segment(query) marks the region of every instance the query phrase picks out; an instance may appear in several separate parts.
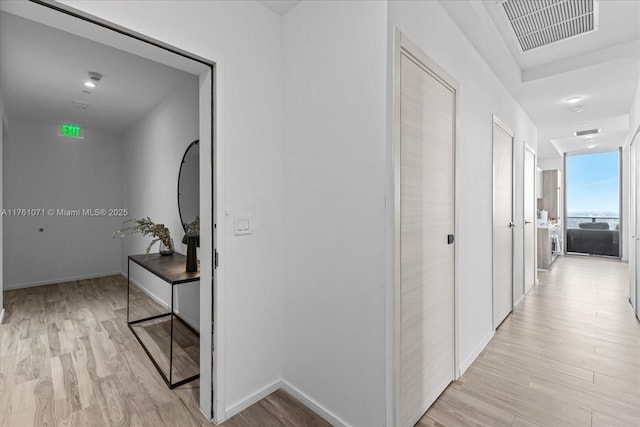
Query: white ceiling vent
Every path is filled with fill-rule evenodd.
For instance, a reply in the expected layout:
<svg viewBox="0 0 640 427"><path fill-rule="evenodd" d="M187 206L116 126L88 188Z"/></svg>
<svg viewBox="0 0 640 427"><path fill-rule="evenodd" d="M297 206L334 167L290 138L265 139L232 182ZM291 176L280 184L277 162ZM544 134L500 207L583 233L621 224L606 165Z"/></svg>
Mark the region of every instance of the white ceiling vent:
<svg viewBox="0 0 640 427"><path fill-rule="evenodd" d="M504 0L499 3L503 10L520 48L524 52L562 40L589 33L598 29L598 12L599 0Z"/></svg>
<svg viewBox="0 0 640 427"><path fill-rule="evenodd" d="M574 136L582 136L593 135L601 133L601 129L597 128L599 129L584 130L582 131L576 131L574 132Z"/></svg>

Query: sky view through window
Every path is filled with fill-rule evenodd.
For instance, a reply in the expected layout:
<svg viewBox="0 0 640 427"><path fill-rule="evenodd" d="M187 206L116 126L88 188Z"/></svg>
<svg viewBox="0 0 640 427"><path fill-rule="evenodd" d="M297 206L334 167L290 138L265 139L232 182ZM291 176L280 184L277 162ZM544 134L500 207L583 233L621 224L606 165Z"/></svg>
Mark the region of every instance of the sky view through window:
<svg viewBox="0 0 640 427"><path fill-rule="evenodd" d="M566 156L567 211L568 216L619 217L619 151L611 152Z"/></svg>

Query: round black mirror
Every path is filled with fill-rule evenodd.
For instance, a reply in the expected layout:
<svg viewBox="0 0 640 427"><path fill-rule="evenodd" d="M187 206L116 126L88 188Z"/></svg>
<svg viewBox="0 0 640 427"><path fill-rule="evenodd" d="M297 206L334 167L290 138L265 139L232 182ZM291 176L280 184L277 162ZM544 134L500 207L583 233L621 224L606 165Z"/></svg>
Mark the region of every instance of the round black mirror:
<svg viewBox="0 0 640 427"><path fill-rule="evenodd" d="M196 230L199 234L199 141L197 140L189 145L184 154L180 168L178 182L178 207L181 220L185 233L190 232L195 234Z"/></svg>

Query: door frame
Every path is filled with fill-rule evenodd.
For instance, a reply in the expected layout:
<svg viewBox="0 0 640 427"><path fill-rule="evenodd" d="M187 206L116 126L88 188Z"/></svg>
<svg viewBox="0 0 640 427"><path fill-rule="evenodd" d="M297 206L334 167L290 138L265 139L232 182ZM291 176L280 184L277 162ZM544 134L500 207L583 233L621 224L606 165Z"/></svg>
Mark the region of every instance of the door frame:
<svg viewBox="0 0 640 427"><path fill-rule="evenodd" d="M636 160L640 153L636 152L640 149L640 124L629 142L629 159L630 203L630 211L629 224L633 224L635 235L629 234L629 247L630 283L629 302L631 303L636 319L640 322L640 287L638 283L638 271L640 267L638 263L639 256L638 245L640 238L638 226L638 219L640 200L639 194L640 180L640 166ZM633 274L633 283L631 280L631 274ZM636 153L631 150L633 146ZM631 293L635 294L633 300ZM633 253L630 247L633 245ZM631 289L631 283L635 285Z"/></svg>
<svg viewBox="0 0 640 427"><path fill-rule="evenodd" d="M198 76L200 85L199 94L199 140L209 142L200 146L205 155L201 157L201 182L207 182L205 190L201 184L200 203L201 218L210 222L211 235L205 235L201 240L200 325L200 386L199 407L204 416L211 421L221 421L224 416L224 371L219 367L224 366L224 311L224 287L219 280L224 277L222 273L222 263L215 265L217 251L224 249L218 236L224 234L224 224L217 224L220 216L218 198L223 199L223 150L218 135L222 134L219 109L222 99L218 87L223 79L221 61L205 58L154 38L139 33L132 29L106 20L70 6L51 0L30 0L11 5L20 12L21 16L41 22L37 17L45 10L51 13L59 13L87 23L93 28L98 27L102 30L112 31L126 37L125 47L119 46L118 49L140 56L133 46L142 43L201 64ZM48 23L48 25L58 29L60 24ZM210 174L210 180L206 180L206 174ZM210 280L210 286L202 286ZM155 61L162 63L161 58ZM194 75L196 73L184 70Z"/></svg>
<svg viewBox="0 0 640 427"><path fill-rule="evenodd" d="M403 52L421 63L430 71L433 76L452 88L456 94L454 98L453 142L454 220L454 237L458 235L458 213L456 208L458 193L456 189L457 162L456 149L457 134L456 118L458 114L457 94L458 82L426 54L396 27L394 27L393 70L393 123L390 148L391 160L389 165L391 185L389 189L393 201L388 208L392 222L389 242L393 259L390 266L390 275L391 281L389 302L387 306L387 318L390 319L388 330L387 349L387 425L396 425L400 386L399 364L400 346L400 288L401 280L400 261L400 179L401 175L400 155L401 117L400 112L401 90L401 60ZM457 271L458 246L454 242L454 290L453 325L454 359L452 365L452 382L460 377L459 357L459 288Z"/></svg>
<svg viewBox="0 0 640 427"><path fill-rule="evenodd" d="M524 197L526 193L524 174L525 169L524 165L526 161L526 154L528 150L533 155L534 167L533 171L534 195L533 193L534 200L533 205L535 213L536 207L536 190L537 156L536 149L524 142L523 159L523 233L523 245L525 245L526 224L524 223L525 219L526 209L525 211L526 201ZM537 227L536 216L534 213L533 229L534 227L533 250L534 259L533 264L533 278L534 282L532 288L535 287L538 282L537 277ZM523 297L526 296L526 261L524 257L524 246L523 248Z"/></svg>
<svg viewBox="0 0 640 427"><path fill-rule="evenodd" d="M494 332L504 320L499 324L495 325L495 273L494 269L495 255L494 226L495 228L495 193L494 189L495 183L493 171L495 167L495 148L493 143L495 127L499 127L511 137L512 156L511 154L512 173L511 180L512 183L511 200L512 211L511 213L512 223L515 219L515 140L513 130L494 114L492 116L492 177L491 181L492 205L492 224L491 233L492 265L492 324ZM512 243L511 258L512 273L511 282L511 312L513 311L515 303L515 293L514 289L515 285L515 273L514 262L515 258L514 254L515 250L514 243L514 234L512 229L511 239Z"/></svg>

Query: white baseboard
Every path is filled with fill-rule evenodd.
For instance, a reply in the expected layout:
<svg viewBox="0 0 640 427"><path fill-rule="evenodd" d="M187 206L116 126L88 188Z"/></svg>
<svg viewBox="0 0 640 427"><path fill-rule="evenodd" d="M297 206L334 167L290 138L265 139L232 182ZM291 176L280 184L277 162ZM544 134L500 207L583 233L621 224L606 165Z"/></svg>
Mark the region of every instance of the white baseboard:
<svg viewBox="0 0 640 427"><path fill-rule="evenodd" d="M459 368L459 376L462 376L466 370L470 367L475 360L488 344L495 335L495 331L492 330L478 345L462 364Z"/></svg>
<svg viewBox="0 0 640 427"><path fill-rule="evenodd" d="M278 380L267 386L250 396L234 404L225 411L225 420L226 420L241 412L276 391L281 389L290 394L334 427L350 427L347 423L315 401L297 388L284 380Z"/></svg>
<svg viewBox="0 0 640 427"><path fill-rule="evenodd" d="M514 306L514 308L518 306L524 299L526 295L527 294L523 295L517 300Z"/></svg>
<svg viewBox="0 0 640 427"><path fill-rule="evenodd" d="M202 415L213 425L215 425L213 418L212 418L203 411L202 408L198 408Z"/></svg>
<svg viewBox="0 0 640 427"><path fill-rule="evenodd" d="M239 413L281 388L282 388L282 380L278 380L258 391L252 395L234 404L230 407L226 409L225 414L225 420L230 418L235 415Z"/></svg>
<svg viewBox="0 0 640 427"><path fill-rule="evenodd" d="M141 284L132 278L130 276L129 281L135 285L143 292L153 300L164 308L170 311L170 304L166 303L163 299L154 294ZM200 330L200 324L194 324L189 320L183 317L181 317L182 320L194 329L199 332ZM179 316L180 315L180 311L174 308L174 312ZM127 276L124 274L120 273L126 279Z"/></svg>
<svg viewBox="0 0 640 427"><path fill-rule="evenodd" d="M281 382L282 386L281 388L303 403L306 406L320 416L334 427L349 427L349 424L348 424L330 411L289 383L283 380Z"/></svg>
<svg viewBox="0 0 640 427"><path fill-rule="evenodd" d="M66 277L53 280L48 280L35 282L4 285L4 290L10 290L27 288L41 286L64 283L74 281L90 279L99 278L117 275L121 274L120 270L115 272L111 272L95 274L78 276L72 277Z"/></svg>

